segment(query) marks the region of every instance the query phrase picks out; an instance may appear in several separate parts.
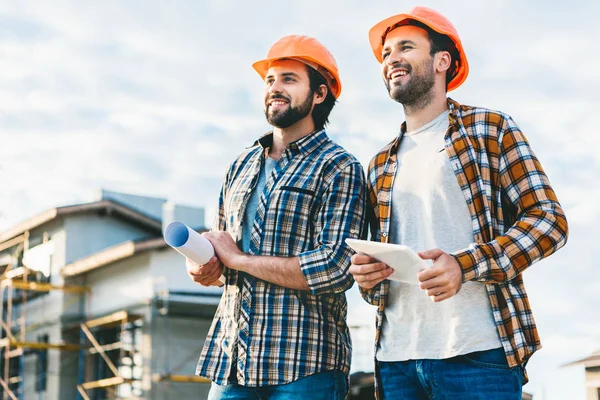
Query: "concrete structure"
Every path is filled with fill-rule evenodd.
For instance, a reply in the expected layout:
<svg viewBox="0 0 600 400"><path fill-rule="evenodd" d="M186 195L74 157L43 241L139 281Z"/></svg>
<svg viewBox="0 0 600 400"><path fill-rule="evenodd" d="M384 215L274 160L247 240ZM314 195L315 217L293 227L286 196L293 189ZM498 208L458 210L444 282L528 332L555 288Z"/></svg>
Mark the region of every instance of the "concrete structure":
<svg viewBox="0 0 600 400"><path fill-rule="evenodd" d="M169 222L176 218L196 228L204 226L204 210L175 206L161 199L104 191L96 202L51 209L0 234L0 256L2 324L0 331L0 391L2 399L65 399L142 398L146 399L205 398L209 385L193 377L196 361L220 297L220 288L204 288L191 282L186 274L183 258L164 243L161 236L163 217Z"/></svg>

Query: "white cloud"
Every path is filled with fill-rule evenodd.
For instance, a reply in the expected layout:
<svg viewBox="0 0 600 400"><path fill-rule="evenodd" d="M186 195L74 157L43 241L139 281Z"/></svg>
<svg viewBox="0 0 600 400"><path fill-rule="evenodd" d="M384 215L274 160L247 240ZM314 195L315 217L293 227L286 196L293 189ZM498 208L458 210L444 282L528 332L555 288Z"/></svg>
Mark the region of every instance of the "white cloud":
<svg viewBox="0 0 600 400"><path fill-rule="evenodd" d="M303 33L320 38L338 59L344 90L333 113L330 134L366 165L371 156L397 133L403 117L401 107L387 97L376 61L368 45L367 31L377 20L406 10L397 2L332 1L274 2L207 1L83 2L7 1L0 3L0 178L11 189L0 196L0 231L51 206L81 202L99 187L170 198L185 203L214 207L225 168L238 153L268 129L262 113L262 83L249 65L264 56L271 43L284 34ZM451 4L433 0L429 5L449 15L461 34L471 65L470 78L452 96L458 101L502 110L512 115L530 140L544 166L573 226L570 241L563 251L527 271L525 280L547 352L535 356L530 366L533 388L548 385L545 376L559 376L558 366L566 356L562 347L583 353L596 342L600 348L599 327L589 321L600 294L593 250L600 235L597 228L600 216L600 142L595 115L600 81L594 68L600 61L594 49L600 36L595 18L600 6L579 0L566 7L558 2L504 0L491 3L465 0ZM350 319L372 325L373 310L352 293ZM562 382L568 389L579 384L574 379ZM547 391L545 399L561 398Z"/></svg>

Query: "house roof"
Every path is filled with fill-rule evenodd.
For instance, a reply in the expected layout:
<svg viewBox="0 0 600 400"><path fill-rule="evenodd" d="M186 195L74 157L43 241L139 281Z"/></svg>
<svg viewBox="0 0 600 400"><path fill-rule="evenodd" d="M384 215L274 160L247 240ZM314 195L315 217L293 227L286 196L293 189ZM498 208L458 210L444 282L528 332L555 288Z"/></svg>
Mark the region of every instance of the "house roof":
<svg viewBox="0 0 600 400"><path fill-rule="evenodd" d="M600 350L598 350L594 352L593 351L592 355L586 358L579 360L563 365L563 367L575 365L582 364L587 368L592 367L599 367L600 365Z"/></svg>
<svg viewBox="0 0 600 400"><path fill-rule="evenodd" d="M64 266L61 270L61 275L65 277L72 277L97 269L151 250L158 250L168 247L162 236L149 239L145 239L136 241L127 241L105 249L69 264ZM204 232L207 230L201 230L198 232Z"/></svg>
<svg viewBox="0 0 600 400"><path fill-rule="evenodd" d="M141 253L151 250L159 249L167 247L167 245L162 237L155 238L138 241L127 241L103 250L64 266L61 271L61 275L65 277L73 277L128 258Z"/></svg>
<svg viewBox="0 0 600 400"><path fill-rule="evenodd" d="M57 218L77 214L95 212L105 212L108 214L112 214L131 221L158 233L161 231L161 221L128 207L113 200L103 200L94 202L67 206L53 208L46 211L16 225L6 231L0 233L0 244L29 230L36 228Z"/></svg>

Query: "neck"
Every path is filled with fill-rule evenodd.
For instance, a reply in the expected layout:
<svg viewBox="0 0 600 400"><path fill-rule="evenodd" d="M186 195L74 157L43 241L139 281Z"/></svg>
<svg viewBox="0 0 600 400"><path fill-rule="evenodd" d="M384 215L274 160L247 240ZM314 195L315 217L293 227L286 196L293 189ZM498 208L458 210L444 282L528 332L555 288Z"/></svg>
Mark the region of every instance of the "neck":
<svg viewBox="0 0 600 400"><path fill-rule="evenodd" d="M314 132L315 128L311 115L308 116L297 122L292 126L285 128L274 127L273 132L273 143L268 155L273 159L278 160L289 144L298 140Z"/></svg>
<svg viewBox="0 0 600 400"><path fill-rule="evenodd" d="M430 92L412 104L403 104L406 121L406 128L407 132L413 131L425 125L433 120L443 112L448 109L446 94L445 90L441 91L434 91L436 90Z"/></svg>

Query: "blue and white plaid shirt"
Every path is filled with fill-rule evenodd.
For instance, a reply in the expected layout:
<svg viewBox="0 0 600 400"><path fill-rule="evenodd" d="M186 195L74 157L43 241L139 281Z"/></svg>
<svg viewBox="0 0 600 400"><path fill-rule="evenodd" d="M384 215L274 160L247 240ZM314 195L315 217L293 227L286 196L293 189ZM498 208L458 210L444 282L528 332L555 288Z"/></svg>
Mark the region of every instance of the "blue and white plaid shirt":
<svg viewBox="0 0 600 400"><path fill-rule="evenodd" d="M365 229L366 183L361 165L354 157L329 139L322 129L288 145L267 181L259 203L251 234L250 253L278 257L297 257L310 291L289 289L225 267L226 285L197 367L196 373L222 385L232 381L245 386L259 386L284 384L315 373L337 369L349 374L351 354L351 340L346 322L347 306L345 293L354 283L349 271L351 252L344 239L364 237ZM220 194L219 207L213 230L227 231L240 244L246 205L255 186L272 142L272 134L267 134L237 158L229 168Z"/></svg>

